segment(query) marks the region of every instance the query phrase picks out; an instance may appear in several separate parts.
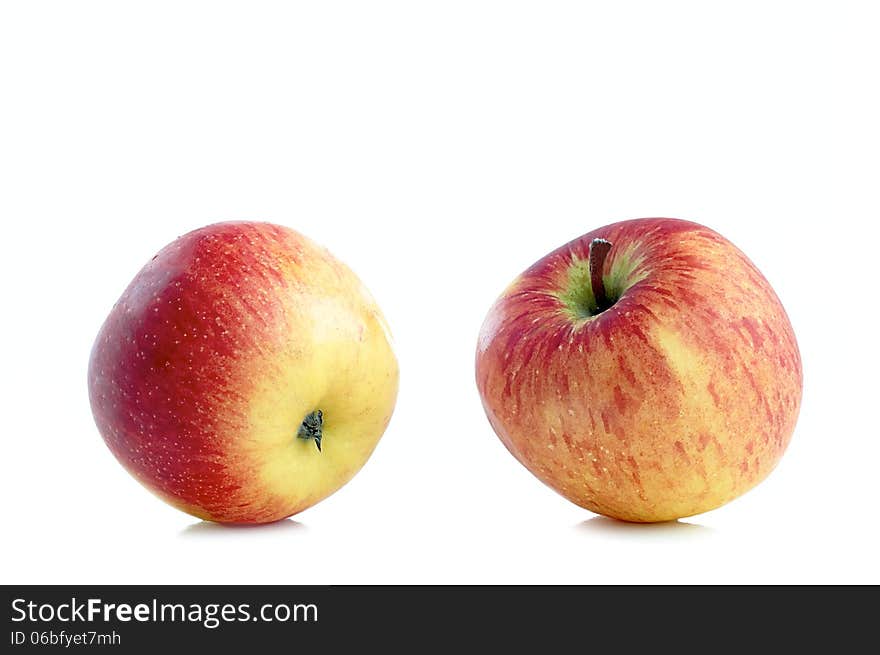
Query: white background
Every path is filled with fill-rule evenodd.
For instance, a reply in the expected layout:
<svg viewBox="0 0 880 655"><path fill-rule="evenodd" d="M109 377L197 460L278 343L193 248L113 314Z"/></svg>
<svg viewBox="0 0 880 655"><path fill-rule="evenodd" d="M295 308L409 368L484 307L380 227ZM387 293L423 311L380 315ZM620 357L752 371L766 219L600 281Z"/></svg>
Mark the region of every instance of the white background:
<svg viewBox="0 0 880 655"><path fill-rule="evenodd" d="M3 583L331 583L878 582L878 467L878 219L880 215L879 10L870 2L666 2L129 3L113 2L5 2L0 10L0 222L2 226L2 550L0 574ZM677 216L708 224L742 248L768 277L788 310L802 349L805 374L803 408L791 446L777 470L759 487L724 508L674 524L635 526L598 518L545 488L507 453L486 422L472 378L476 334L491 301L517 273L558 245L602 224L639 216ZM87 398L86 366L93 337L130 278L160 247L192 228L223 219L261 219L290 225L327 246L358 273L381 304L395 334L402 375L397 411L374 456L349 486L292 520L252 530L199 523L153 498L116 463L94 427Z"/></svg>

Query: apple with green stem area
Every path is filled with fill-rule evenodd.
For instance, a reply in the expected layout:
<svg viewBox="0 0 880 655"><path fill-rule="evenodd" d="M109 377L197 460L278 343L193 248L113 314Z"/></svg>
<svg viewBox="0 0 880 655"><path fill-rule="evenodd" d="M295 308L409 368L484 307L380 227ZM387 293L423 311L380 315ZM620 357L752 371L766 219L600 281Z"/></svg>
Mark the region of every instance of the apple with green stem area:
<svg viewBox="0 0 880 655"><path fill-rule="evenodd" d="M479 336L476 357L476 381L488 419L507 449L540 480L578 505L604 515L632 522L666 521L701 513L725 504L760 483L778 463L794 431L802 394L802 367L794 332L782 305L766 279L740 250L714 231L695 223L665 217L620 222L595 230L557 249L526 270L507 288L488 313Z"/></svg>

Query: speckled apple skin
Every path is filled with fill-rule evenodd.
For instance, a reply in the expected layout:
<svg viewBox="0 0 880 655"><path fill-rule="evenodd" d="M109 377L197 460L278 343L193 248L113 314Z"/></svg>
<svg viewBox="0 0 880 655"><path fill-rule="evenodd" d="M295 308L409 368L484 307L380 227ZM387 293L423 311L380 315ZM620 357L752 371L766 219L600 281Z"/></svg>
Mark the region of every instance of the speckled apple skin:
<svg viewBox="0 0 880 655"><path fill-rule="evenodd" d="M760 483L778 463L793 433L802 395L802 365L794 333L782 305L767 280L740 250L714 231L692 222L654 217L621 222L594 230L550 253L519 276L493 305L480 332L476 357L476 381L490 423L508 450L538 478L577 505L604 515L633 522L665 521L701 513L725 504ZM592 317L574 318L561 300L571 282L571 265L584 265L593 238L605 238L614 244L604 266L606 277L625 269L628 287L613 307Z"/></svg>
<svg viewBox="0 0 880 655"><path fill-rule="evenodd" d="M197 229L168 245L139 272L113 308L94 342L88 373L90 402L98 429L113 454L140 483L177 508L204 519L234 523L266 523L290 516L320 501L346 483L368 459L391 418L397 392L398 368L383 315L357 277L325 250L291 229L266 223L228 222ZM305 415L319 408L324 414L324 433L321 453L313 442L295 438Z"/></svg>

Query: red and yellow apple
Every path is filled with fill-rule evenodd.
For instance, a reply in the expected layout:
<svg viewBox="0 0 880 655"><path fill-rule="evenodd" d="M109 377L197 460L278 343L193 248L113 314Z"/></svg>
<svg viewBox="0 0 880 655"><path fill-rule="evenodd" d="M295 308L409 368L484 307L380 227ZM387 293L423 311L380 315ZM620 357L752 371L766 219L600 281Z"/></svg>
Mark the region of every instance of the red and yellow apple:
<svg viewBox="0 0 880 655"><path fill-rule="evenodd" d="M476 358L476 381L490 423L508 450L536 477L573 502L599 514L634 522L665 521L693 515L721 506L761 482L777 464L791 437L799 410L802 388L801 360L792 328L782 305L766 279L740 250L714 231L689 221L659 218L624 221L595 230L559 248L528 268L507 288L488 313L479 336Z"/></svg>
<svg viewBox="0 0 880 655"><path fill-rule="evenodd" d="M92 348L88 377L91 406L99 430L113 454L140 483L173 506L206 520L236 523L265 523L288 517L320 501L344 485L365 464L390 420L397 393L398 369L385 320L371 296L355 275L325 250L291 229L266 223L228 222L197 229L166 246L139 272L113 308Z"/></svg>

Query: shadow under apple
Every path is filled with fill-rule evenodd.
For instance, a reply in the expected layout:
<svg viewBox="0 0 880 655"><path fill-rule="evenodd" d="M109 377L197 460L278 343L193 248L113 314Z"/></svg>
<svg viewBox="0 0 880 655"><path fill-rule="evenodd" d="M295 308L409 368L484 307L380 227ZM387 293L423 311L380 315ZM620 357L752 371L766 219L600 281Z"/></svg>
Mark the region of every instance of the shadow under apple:
<svg viewBox="0 0 880 655"><path fill-rule="evenodd" d="M284 519L272 523L255 525L237 524L224 524L207 521L199 521L188 526L179 533L180 538L216 538L220 539L237 538L251 538L255 536L275 535L307 531L307 525L291 519Z"/></svg>
<svg viewBox="0 0 880 655"><path fill-rule="evenodd" d="M701 524L686 522L679 520L654 523L635 523L622 521L602 516L596 516L580 523L575 526L578 531L626 538L635 537L664 538L695 538L711 536L716 531L712 528Z"/></svg>

